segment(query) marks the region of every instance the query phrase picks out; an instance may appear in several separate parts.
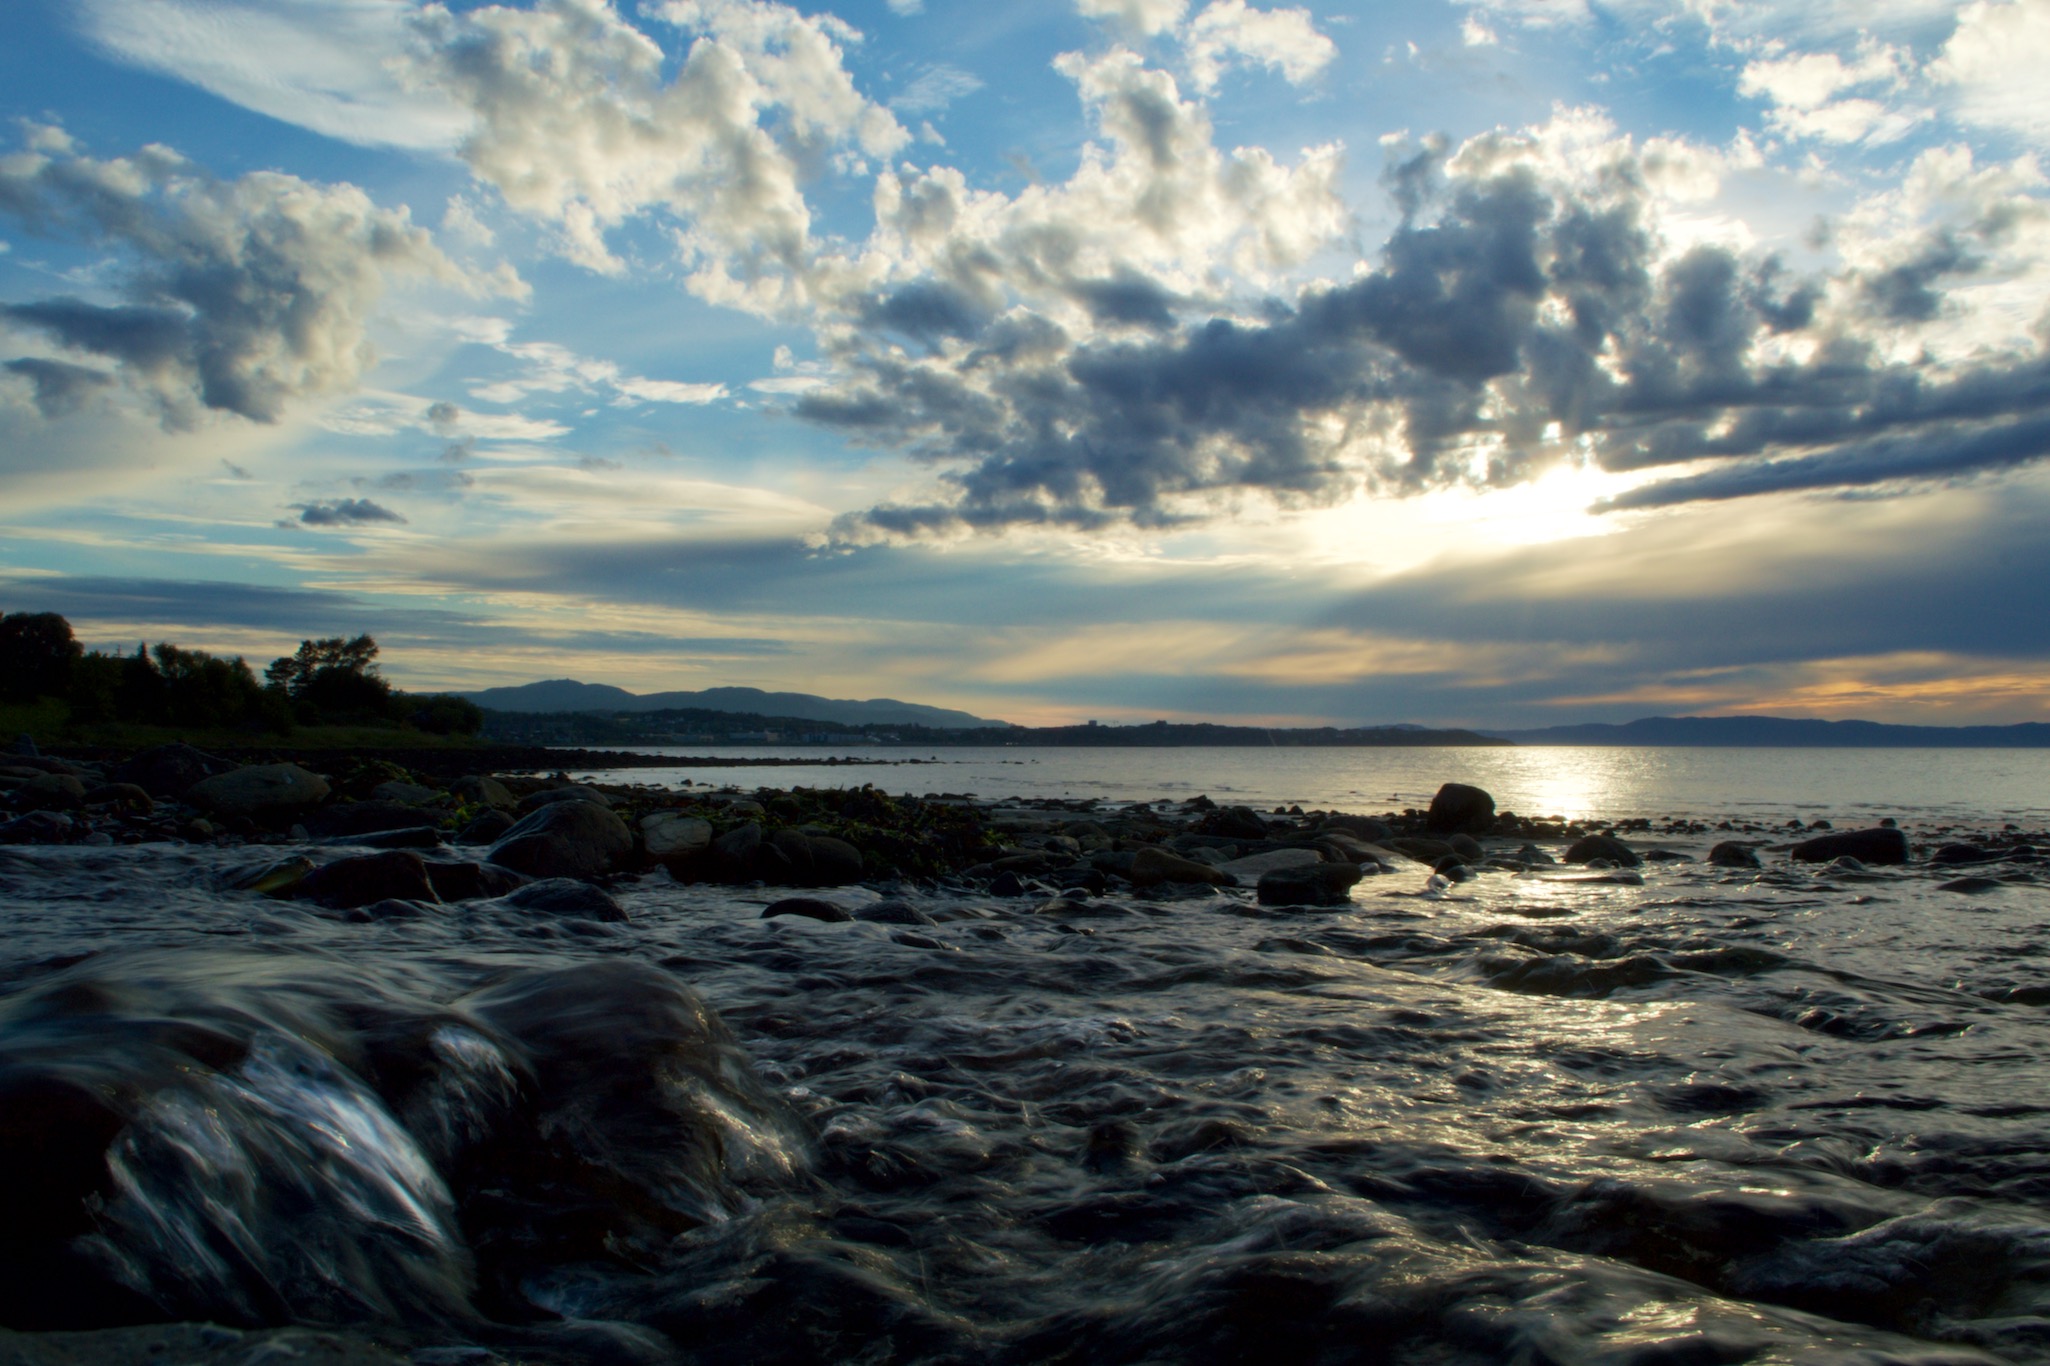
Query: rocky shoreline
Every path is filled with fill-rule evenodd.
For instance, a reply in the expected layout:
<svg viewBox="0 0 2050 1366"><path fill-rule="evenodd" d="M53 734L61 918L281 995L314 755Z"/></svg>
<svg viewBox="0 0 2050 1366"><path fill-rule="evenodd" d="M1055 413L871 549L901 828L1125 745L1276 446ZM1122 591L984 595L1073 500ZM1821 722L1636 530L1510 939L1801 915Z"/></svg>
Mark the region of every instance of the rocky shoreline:
<svg viewBox="0 0 2050 1366"><path fill-rule="evenodd" d="M1939 827L1914 841L1890 821L1869 830L1690 820L1565 821L1500 811L1485 790L1448 782L1428 807L1375 814L1220 806L1204 796L1177 802L979 801L957 794L894 797L872 786L749 790L573 782L569 767L617 768L633 756L548 750L410 753L411 767L374 754L249 765L174 743L115 760L0 755L0 843L111 846L156 841L294 848L290 855L243 870L241 889L312 902L354 920L429 914L435 905L484 898L600 921L625 916L605 890L620 879L661 871L676 880L810 890L844 886L1080 900L1112 893L1159 900L1247 888L1265 905L1343 905L1364 878L1411 872L1437 890L1492 873L1544 872L1635 884L1645 863L1701 861L1740 872L1777 860L1849 872L1916 861L1957 877L1942 888L1970 894L2035 879L2044 832ZM766 912L845 920L854 913L826 898L789 896ZM863 914L896 915L888 899Z"/></svg>

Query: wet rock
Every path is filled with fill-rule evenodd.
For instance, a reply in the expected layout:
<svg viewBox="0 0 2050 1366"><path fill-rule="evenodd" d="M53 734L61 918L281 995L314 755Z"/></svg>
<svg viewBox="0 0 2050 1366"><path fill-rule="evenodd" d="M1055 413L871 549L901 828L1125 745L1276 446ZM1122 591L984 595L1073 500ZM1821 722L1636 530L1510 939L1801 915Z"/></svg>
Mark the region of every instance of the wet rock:
<svg viewBox="0 0 2050 1366"><path fill-rule="evenodd" d="M1267 822L1248 807L1240 805L1220 808L1205 815L1196 827L1201 834L1246 840L1264 840L1270 831Z"/></svg>
<svg viewBox="0 0 2050 1366"><path fill-rule="evenodd" d="M528 881L523 875L491 863L427 861L425 869L437 896L444 902L453 902L502 897L526 885Z"/></svg>
<svg viewBox="0 0 2050 1366"><path fill-rule="evenodd" d="M1974 844L1964 843L1950 843L1941 846L1930 855L1931 864L1952 866L1976 864L1995 861L2001 858L1999 854Z"/></svg>
<svg viewBox="0 0 2050 1366"><path fill-rule="evenodd" d="M1457 857L1447 857L1434 866L1433 871L1450 883L1457 883L1472 880L1479 875L1465 861Z"/></svg>
<svg viewBox="0 0 2050 1366"><path fill-rule="evenodd" d="M1447 837L1446 842L1455 854L1470 863L1482 860L1485 856L1482 846L1470 835L1462 833L1454 833Z"/></svg>
<svg viewBox="0 0 2050 1366"><path fill-rule="evenodd" d="M764 842L764 832L759 822L747 821L712 840L711 853L715 864L724 875L735 878L749 876L756 862L756 857Z"/></svg>
<svg viewBox="0 0 2050 1366"><path fill-rule="evenodd" d="M415 826L396 830L382 831L354 838L352 842L361 846L382 849L424 849L442 847L447 841L443 833L433 826Z"/></svg>
<svg viewBox="0 0 2050 1366"><path fill-rule="evenodd" d="M937 923L931 916L902 900L888 899L853 908L851 914L854 919L874 923L922 926L929 926Z"/></svg>
<svg viewBox="0 0 2050 1366"><path fill-rule="evenodd" d="M1370 843L1382 844L1394 836L1394 830L1381 820L1361 815L1334 813L1324 818L1319 827L1319 832L1342 832L1356 839Z"/></svg>
<svg viewBox="0 0 2050 1366"><path fill-rule="evenodd" d="M1756 853L1749 845L1724 840L1713 846L1708 854L1707 861L1711 866L1740 869L1759 869L1762 865Z"/></svg>
<svg viewBox="0 0 2050 1366"><path fill-rule="evenodd" d="M1130 870L1126 875L1136 887L1151 887L1166 883L1199 883L1217 885L1235 885L1230 875L1208 865L1176 856L1162 849L1147 847L1136 851Z"/></svg>
<svg viewBox="0 0 2050 1366"><path fill-rule="evenodd" d="M569 878L555 877L532 882L502 897L502 904L525 910L611 923L627 922L630 918L622 906L603 889Z"/></svg>
<svg viewBox="0 0 2050 1366"><path fill-rule="evenodd" d="M812 860L814 885L823 887L847 885L861 880L864 873L862 854L852 844L833 836L812 835L808 837Z"/></svg>
<svg viewBox="0 0 2050 1366"><path fill-rule="evenodd" d="M1827 834L1796 844L1790 851L1791 857L1799 861L1827 863L1841 857L1854 857L1867 864L1887 866L1906 864L1910 858L1907 836L1897 828L1876 827L1868 829Z"/></svg>
<svg viewBox="0 0 2050 1366"><path fill-rule="evenodd" d="M207 778L233 771L237 766L233 761L208 754L182 742L142 750L109 774L112 781L134 783L158 799L181 799L196 784Z"/></svg>
<svg viewBox="0 0 2050 1366"><path fill-rule="evenodd" d="M26 783L18 791L19 798L26 804L36 809L55 811L76 810L85 804L87 787L78 777L67 774L45 773Z"/></svg>
<svg viewBox="0 0 2050 1366"><path fill-rule="evenodd" d="M1680 852L1660 847L1644 851L1641 856L1645 861L1662 863L1669 862L1693 862L1692 858L1688 855Z"/></svg>
<svg viewBox="0 0 2050 1366"><path fill-rule="evenodd" d="M144 788L133 783L120 782L102 784L88 790L85 796L85 805L90 808L114 808L119 810L146 813L154 808L154 800Z"/></svg>
<svg viewBox="0 0 2050 1366"><path fill-rule="evenodd" d="M702 858L710 849L714 834L711 824L701 818L678 812L666 811L645 816L640 822L643 846L650 859L669 867L687 867Z"/></svg>
<svg viewBox="0 0 2050 1366"><path fill-rule="evenodd" d="M1976 895L2004 889L2008 884L1997 878L1979 875L1974 875L1945 882L1937 885L1937 890L1955 893Z"/></svg>
<svg viewBox="0 0 2050 1366"><path fill-rule="evenodd" d="M289 896L295 894L306 878L314 871L315 865L306 856L292 856L285 859L234 871L223 880L229 890L251 891L270 896Z"/></svg>
<svg viewBox="0 0 2050 1366"><path fill-rule="evenodd" d="M501 838L516 822L503 811L492 809L481 814L458 832L455 842L462 845L489 845Z"/></svg>
<svg viewBox="0 0 2050 1366"><path fill-rule="evenodd" d="M304 824L312 838L351 840L373 833L419 827L423 822L423 814L419 809L401 802L386 800L343 801L323 808L306 817Z"/></svg>
<svg viewBox="0 0 2050 1366"><path fill-rule="evenodd" d="M407 850L393 850L337 860L315 869L298 884L296 895L331 909L352 909L388 899L438 901L422 856Z"/></svg>
<svg viewBox="0 0 2050 1366"><path fill-rule="evenodd" d="M1029 887L1015 872L1007 870L999 873L989 881L986 889L989 895L1000 898L1010 899L1025 896Z"/></svg>
<svg viewBox="0 0 2050 1366"><path fill-rule="evenodd" d="M799 916L830 923L848 922L856 918L844 906L819 898L799 896L781 899L768 905L761 914L763 919L785 916Z"/></svg>
<svg viewBox="0 0 2050 1366"><path fill-rule="evenodd" d="M604 805L571 799L544 804L516 823L490 850L487 861L539 878L595 878L623 867L633 854L633 838L624 823Z"/></svg>
<svg viewBox="0 0 2050 1366"><path fill-rule="evenodd" d="M1345 863L1319 863L1315 865L1271 870L1260 877L1256 885L1256 898L1261 905L1342 905L1348 903L1350 888L1360 880L1361 874L1356 866Z"/></svg>
<svg viewBox="0 0 2050 1366"><path fill-rule="evenodd" d="M1219 870L1243 881L1256 881L1265 873L1279 869L1315 866L1325 861L1316 849L1286 847L1266 851L1215 865Z"/></svg>
<svg viewBox="0 0 2050 1366"><path fill-rule="evenodd" d="M1491 794L1480 788L1461 783L1446 783L1434 795L1426 816L1426 828L1434 833L1484 834L1493 828L1495 817L1495 804Z"/></svg>
<svg viewBox="0 0 2050 1366"><path fill-rule="evenodd" d="M330 787L322 777L292 763L246 766L196 782L185 795L188 802L219 815L238 816L264 824L285 823L328 798Z"/></svg>
<svg viewBox="0 0 2050 1366"><path fill-rule="evenodd" d="M62 813L37 810L0 824L0 844L43 844L67 842L77 828L71 817Z"/></svg>
<svg viewBox="0 0 2050 1366"><path fill-rule="evenodd" d="M448 792L451 797L464 804L479 804L497 810L511 811L517 807L518 799L497 779L484 775L463 775L449 783Z"/></svg>
<svg viewBox="0 0 2050 1366"><path fill-rule="evenodd" d="M439 789L401 780L389 780L376 784L371 793L372 799L398 802L411 806L425 805L439 800L443 795Z"/></svg>
<svg viewBox="0 0 2050 1366"><path fill-rule="evenodd" d="M563 787L544 789L531 793L517 802L517 810L523 814L530 813L545 806L565 801L583 801L609 808L613 803L609 796L595 788L585 785L569 785Z"/></svg>
<svg viewBox="0 0 2050 1366"><path fill-rule="evenodd" d="M1517 852L1515 858L1521 862L1534 865L1549 865L1557 863L1550 853L1532 844L1525 843Z"/></svg>
<svg viewBox="0 0 2050 1366"><path fill-rule="evenodd" d="M1620 839L1609 835L1596 834L1582 837L1571 845L1564 854L1564 862L1571 864L1588 864L1598 860L1606 860L1621 868L1636 868L1642 863L1639 855Z"/></svg>
<svg viewBox="0 0 2050 1366"><path fill-rule="evenodd" d="M1448 856L1457 856L1457 851L1447 842L1434 839L1398 836L1387 841L1387 847L1409 859L1428 864L1433 864Z"/></svg>

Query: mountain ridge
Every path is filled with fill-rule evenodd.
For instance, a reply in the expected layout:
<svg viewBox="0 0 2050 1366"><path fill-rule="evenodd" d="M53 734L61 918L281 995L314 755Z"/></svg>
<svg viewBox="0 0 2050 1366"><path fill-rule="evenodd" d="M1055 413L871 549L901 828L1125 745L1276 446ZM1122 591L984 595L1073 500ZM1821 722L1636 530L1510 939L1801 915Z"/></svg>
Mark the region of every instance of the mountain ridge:
<svg viewBox="0 0 2050 1366"><path fill-rule="evenodd" d="M1644 717L1625 723L1587 723L1531 729L1483 728L1482 733L1530 746L1611 746L1843 748L2050 748L2050 723L2022 723L2000 726L1912 726L1856 720L1836 721L1772 717L1682 717Z"/></svg>
<svg viewBox="0 0 2050 1366"><path fill-rule="evenodd" d="M805 693L770 692L750 687L726 686L700 690L636 694L612 685L584 683L574 679L555 679L520 685L454 693L488 710L530 714L593 712L645 712L693 709L784 717L840 724L920 725L936 729L966 729L1008 726L1007 722L973 716L966 712L891 699L833 699Z"/></svg>

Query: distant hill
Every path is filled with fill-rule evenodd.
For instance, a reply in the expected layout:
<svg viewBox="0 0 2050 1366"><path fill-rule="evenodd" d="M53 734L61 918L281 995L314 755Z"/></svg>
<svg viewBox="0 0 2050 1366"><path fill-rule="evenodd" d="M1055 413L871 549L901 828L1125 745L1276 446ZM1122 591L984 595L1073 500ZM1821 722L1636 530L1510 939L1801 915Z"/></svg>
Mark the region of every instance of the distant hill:
<svg viewBox="0 0 2050 1366"><path fill-rule="evenodd" d="M1521 745L1576 746L1971 748L2050 748L2050 725L2034 722L2003 726L1940 727L1893 725L1863 721L1829 721L1765 717L1652 717L1618 725L1596 723L1517 730L1490 730L1486 732Z"/></svg>
<svg viewBox="0 0 2050 1366"><path fill-rule="evenodd" d="M801 693L770 692L750 687L720 687L697 691L676 691L638 695L613 686L562 679L457 694L489 710L516 713L634 713L670 710L707 710L854 725L864 724L918 726L935 729L1003 728L1009 723L977 717L964 712L889 699L839 700Z"/></svg>

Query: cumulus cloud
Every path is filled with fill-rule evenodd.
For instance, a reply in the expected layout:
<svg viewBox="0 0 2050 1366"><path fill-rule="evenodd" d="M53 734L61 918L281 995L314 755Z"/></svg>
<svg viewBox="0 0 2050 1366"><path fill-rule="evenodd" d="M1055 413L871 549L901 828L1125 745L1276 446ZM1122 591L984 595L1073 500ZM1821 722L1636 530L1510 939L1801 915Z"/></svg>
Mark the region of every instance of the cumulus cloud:
<svg viewBox="0 0 2050 1366"><path fill-rule="evenodd" d="M2050 7L2039 0L1976 0L1959 11L1958 24L1929 74L1953 89L1960 117L1977 125L2008 130L2039 141L2050 134L2050 104L2042 95L2043 72L2050 61Z"/></svg>
<svg viewBox="0 0 2050 1366"><path fill-rule="evenodd" d="M1076 0L1076 11L1085 17L1112 21L1136 36L1149 37L1173 29L1182 19L1187 9L1187 0Z"/></svg>
<svg viewBox="0 0 2050 1366"><path fill-rule="evenodd" d="M1773 258L1710 241L1683 247L1661 233L1662 204L1697 195L1714 154L1665 142L1640 147L1571 117L1529 135L1489 134L1455 150L1428 143L1391 167L1390 184L1407 215L1369 271L1296 292L1121 333L1087 332L1020 308L973 310L928 299L923 348L849 347L837 357L851 381L800 396L796 412L859 439L906 451L940 468L938 495L842 520L847 537L1028 525L1160 524L1216 515L1246 492L1300 505L1359 493L1515 483L1569 461L1621 471L1715 466L1645 487L1617 506L1641 506L1762 491L1951 477L2039 458L2050 396L2039 346L2023 338L1989 352L1983 336L1942 344L1958 282L2007 274L2050 256L2034 237L2046 206L2026 167L1978 168L1936 155L1873 213L1890 231L1849 223L1843 269L1804 279Z"/></svg>
<svg viewBox="0 0 2050 1366"><path fill-rule="evenodd" d="M1224 70L1235 64L1260 65L1279 72L1292 83L1301 84L1321 73L1336 56L1336 44L1316 29L1307 11L1299 8L1268 10L1251 9L1241 0L1215 0L1189 23L1185 40L1192 83L1200 90L1213 90Z"/></svg>
<svg viewBox="0 0 2050 1366"><path fill-rule="evenodd" d="M608 0L543 0L529 10L494 4L460 11L429 4L416 20L420 41L407 60L410 77L471 111L476 123L458 150L474 174L518 210L554 225L558 246L569 258L595 271L618 274L627 267L607 240L612 229L653 210L665 215L696 292L717 302L763 310L803 306L813 218L801 185L806 166L836 154L886 158L910 139L888 110L859 94L844 64L843 49L861 35L832 16L806 16L785 5L743 0L667 0L646 10L693 40L673 71L660 44L616 12Z"/></svg>
<svg viewBox="0 0 2050 1366"><path fill-rule="evenodd" d="M105 370L37 357L24 357L6 361L0 368L27 381L32 388L32 401L37 411L46 419L55 419L77 411L92 396L113 386L115 382L114 376Z"/></svg>
<svg viewBox="0 0 2050 1366"><path fill-rule="evenodd" d="M318 527L355 526L379 524L405 524L407 518L370 500L346 498L292 505L299 514L299 523Z"/></svg>
<svg viewBox="0 0 2050 1366"><path fill-rule="evenodd" d="M480 292L490 286L451 264L404 210L382 210L353 185L322 186L276 172L255 172L232 181L218 179L165 147L151 146L129 157L92 159L59 129L31 128L25 149L0 158L0 209L34 233L84 240L115 252L119 266L118 303L63 297L0 306L0 320L16 332L34 334L61 348L63 371L46 364L15 370L37 381L37 405L58 415L93 382L74 358L95 357L156 404L166 427L189 426L208 409L274 423L294 400L348 389L375 362L365 328L392 279L422 276Z"/></svg>

